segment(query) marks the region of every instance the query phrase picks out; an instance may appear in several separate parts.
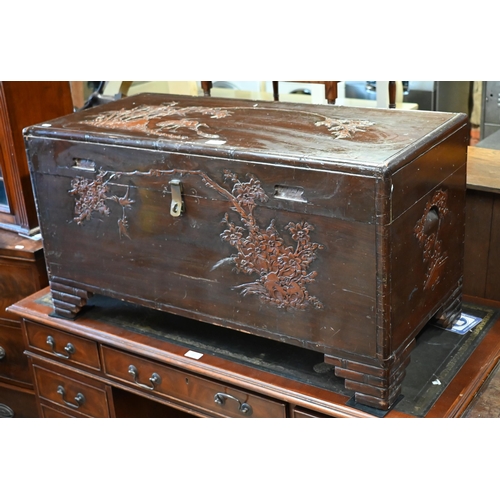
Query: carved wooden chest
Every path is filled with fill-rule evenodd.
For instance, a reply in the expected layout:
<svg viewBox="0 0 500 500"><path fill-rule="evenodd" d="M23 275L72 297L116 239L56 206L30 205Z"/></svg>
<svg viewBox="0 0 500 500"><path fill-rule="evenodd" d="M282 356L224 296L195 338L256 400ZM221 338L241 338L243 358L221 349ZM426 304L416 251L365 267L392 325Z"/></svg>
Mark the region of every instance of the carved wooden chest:
<svg viewBox="0 0 500 500"><path fill-rule="evenodd" d="M148 94L131 97L25 129L25 137L56 314L70 318L79 312L90 294L98 293L322 352L360 404L386 409L397 399L417 333L433 316L448 324L461 312L467 133L466 116L458 114L303 105Z"/></svg>

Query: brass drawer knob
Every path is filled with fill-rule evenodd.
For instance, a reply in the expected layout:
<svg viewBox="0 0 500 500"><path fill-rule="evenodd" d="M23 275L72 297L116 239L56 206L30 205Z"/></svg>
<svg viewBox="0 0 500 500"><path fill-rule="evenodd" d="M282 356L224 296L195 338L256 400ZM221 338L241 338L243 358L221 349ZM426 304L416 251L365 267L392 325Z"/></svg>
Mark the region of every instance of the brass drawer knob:
<svg viewBox="0 0 500 500"><path fill-rule="evenodd" d="M56 351L55 342L54 338L52 336L48 336L46 342L51 348L52 349L52 353L61 358L68 359L72 356L71 355L75 353L75 349L73 345L74 344L68 343L64 348L64 353L61 353Z"/></svg>
<svg viewBox="0 0 500 500"><path fill-rule="evenodd" d="M0 360L4 359L6 355L6 352L4 348L0 346Z"/></svg>

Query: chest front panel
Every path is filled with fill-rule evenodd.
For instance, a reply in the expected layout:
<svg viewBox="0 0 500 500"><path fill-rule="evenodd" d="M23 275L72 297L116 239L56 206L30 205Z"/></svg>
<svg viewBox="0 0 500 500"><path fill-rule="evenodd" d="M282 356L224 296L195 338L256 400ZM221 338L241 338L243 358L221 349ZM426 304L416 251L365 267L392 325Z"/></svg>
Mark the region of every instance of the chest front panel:
<svg viewBox="0 0 500 500"><path fill-rule="evenodd" d="M373 177L305 171L264 164L152 152L130 148L89 146L81 143L60 141L55 145L49 142L41 144L33 164L46 255L51 276L65 278L111 295L129 297L152 306L274 338L286 337L291 342L319 350L348 349L362 341L365 356L375 356L376 263L375 256L375 181ZM181 182L183 210L180 216L172 216L171 209L176 189L171 181ZM354 316L358 318L356 329L347 328Z"/></svg>

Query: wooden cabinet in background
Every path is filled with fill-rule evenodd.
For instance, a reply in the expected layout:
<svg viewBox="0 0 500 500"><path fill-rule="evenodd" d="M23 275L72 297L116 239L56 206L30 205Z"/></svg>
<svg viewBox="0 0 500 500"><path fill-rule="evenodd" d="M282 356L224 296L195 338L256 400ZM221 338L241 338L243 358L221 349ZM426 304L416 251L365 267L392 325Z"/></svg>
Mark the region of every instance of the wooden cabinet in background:
<svg viewBox="0 0 500 500"><path fill-rule="evenodd" d="M500 301L500 150L480 147L468 147L467 182L465 248L464 273L464 293L470 295L496 301Z"/></svg>
<svg viewBox="0 0 500 500"><path fill-rule="evenodd" d="M0 417L37 417L32 377L24 351L19 318L5 310L8 306L47 285L47 278L41 241L32 238L38 231L38 223L26 157L22 131L25 127L71 113L73 109L69 82L39 82L24 81L20 82L0 82Z"/></svg>
<svg viewBox="0 0 500 500"><path fill-rule="evenodd" d="M34 241L11 232L0 229L0 413L6 416L20 416L31 417L36 416L36 409L34 400L32 379L27 359L23 352L24 348L19 320L16 316L5 310L11 304L47 285L47 279L41 241Z"/></svg>

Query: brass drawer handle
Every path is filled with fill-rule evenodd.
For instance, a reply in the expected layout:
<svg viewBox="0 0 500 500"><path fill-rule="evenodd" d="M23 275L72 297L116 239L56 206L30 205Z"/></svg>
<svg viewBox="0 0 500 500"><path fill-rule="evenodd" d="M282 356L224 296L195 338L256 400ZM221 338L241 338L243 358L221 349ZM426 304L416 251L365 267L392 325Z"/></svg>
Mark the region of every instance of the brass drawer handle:
<svg viewBox="0 0 500 500"><path fill-rule="evenodd" d="M65 400L65 398L66 394L64 389L62 386L58 386L57 391L57 393L61 395L62 397L63 402L69 407L75 409L77 409L85 403L85 398L83 394L78 392L74 399L76 403L72 403L70 402Z"/></svg>
<svg viewBox="0 0 500 500"><path fill-rule="evenodd" d="M0 360L4 359L6 355L6 352L4 348L0 346Z"/></svg>
<svg viewBox="0 0 500 500"><path fill-rule="evenodd" d="M55 341L53 337L52 336L48 336L46 342L51 348L52 349L52 353L59 357L66 359L70 359L71 355L75 353L75 349L73 345L74 344L68 343L64 348L64 352L65 350L66 354L57 352L55 349Z"/></svg>
<svg viewBox="0 0 500 500"><path fill-rule="evenodd" d="M128 373L133 377L133 382L140 387L151 391L155 389L155 386L161 384L161 377L157 373L153 373L149 379L151 386L141 383L137 380L138 378L138 370L134 365L130 365L128 369Z"/></svg>
<svg viewBox="0 0 500 500"><path fill-rule="evenodd" d="M0 403L0 418L12 418L15 416L14 412L11 408L6 405L2 403Z"/></svg>
<svg viewBox="0 0 500 500"><path fill-rule="evenodd" d="M226 393L216 393L214 397L214 402L222 406L225 404L226 399L232 399L238 403L238 411L246 415L251 415L252 409L250 405L246 403L242 403L235 397Z"/></svg>

